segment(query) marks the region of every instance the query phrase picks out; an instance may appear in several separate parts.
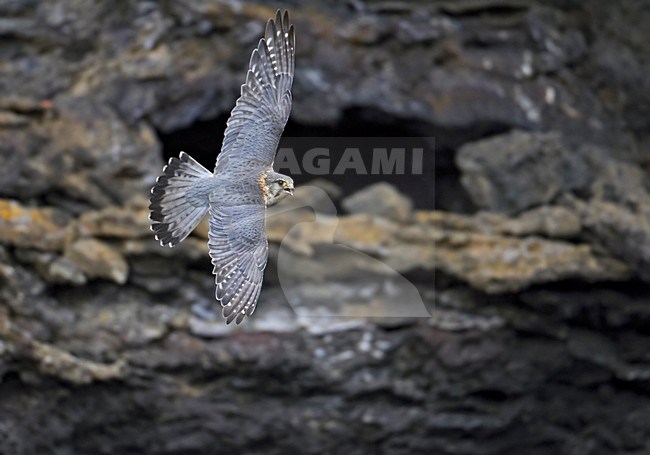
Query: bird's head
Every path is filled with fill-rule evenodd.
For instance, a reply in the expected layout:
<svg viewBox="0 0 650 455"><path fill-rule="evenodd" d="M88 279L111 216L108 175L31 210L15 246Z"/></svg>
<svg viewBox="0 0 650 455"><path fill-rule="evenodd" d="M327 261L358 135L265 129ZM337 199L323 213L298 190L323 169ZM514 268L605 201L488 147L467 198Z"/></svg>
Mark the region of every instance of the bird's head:
<svg viewBox="0 0 650 455"><path fill-rule="evenodd" d="M263 180L263 193L264 191L266 205L270 206L275 204L284 198L288 195L293 195L294 191L294 183L291 177L286 176L272 171L264 175Z"/></svg>

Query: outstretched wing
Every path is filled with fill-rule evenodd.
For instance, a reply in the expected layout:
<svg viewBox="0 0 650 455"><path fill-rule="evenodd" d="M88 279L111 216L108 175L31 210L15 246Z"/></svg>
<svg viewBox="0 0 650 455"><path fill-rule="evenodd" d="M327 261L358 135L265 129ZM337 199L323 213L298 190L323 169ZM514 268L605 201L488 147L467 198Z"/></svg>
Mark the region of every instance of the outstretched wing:
<svg viewBox="0 0 650 455"><path fill-rule="evenodd" d="M218 207L213 203L210 209L209 251L214 267L213 272L216 277L216 297L223 307L223 315L230 324L234 319L238 325L245 316L251 316L255 309L260 293L268 255L268 244L265 231L265 207L261 205L243 205L228 207Z"/></svg>
<svg viewBox="0 0 650 455"><path fill-rule="evenodd" d="M241 95L228 121L222 148L216 163L215 173L222 172L235 162L251 164L256 161L266 166L272 165L279 140L288 119L291 107L291 89L294 71L295 39L293 26L289 24L288 11L282 15L278 9L275 20L271 19L267 24L265 34L252 54L245 83L241 86Z"/></svg>

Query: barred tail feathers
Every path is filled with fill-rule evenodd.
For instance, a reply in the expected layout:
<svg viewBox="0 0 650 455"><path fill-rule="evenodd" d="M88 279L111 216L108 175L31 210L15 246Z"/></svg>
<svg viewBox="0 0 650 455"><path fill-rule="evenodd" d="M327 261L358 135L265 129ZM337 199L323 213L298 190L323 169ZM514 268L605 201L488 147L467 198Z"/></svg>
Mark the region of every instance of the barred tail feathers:
<svg viewBox="0 0 650 455"><path fill-rule="evenodd" d="M186 196L189 189L201 179L212 176L210 172L186 153L181 152L178 158L172 157L163 169L163 173L157 180L151 191L149 210L152 223L151 228L161 245L175 246L187 237L197 226L209 208L207 201L205 205L197 205L194 199L190 202Z"/></svg>

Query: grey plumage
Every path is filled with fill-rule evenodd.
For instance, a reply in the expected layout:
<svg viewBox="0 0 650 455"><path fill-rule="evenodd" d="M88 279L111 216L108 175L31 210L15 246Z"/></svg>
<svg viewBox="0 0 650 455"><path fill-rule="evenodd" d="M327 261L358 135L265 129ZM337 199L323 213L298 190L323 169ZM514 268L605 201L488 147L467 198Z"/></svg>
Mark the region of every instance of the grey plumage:
<svg viewBox="0 0 650 455"><path fill-rule="evenodd" d="M217 299L223 307L223 314L227 321L240 323L245 316L251 316L259 298L268 255L268 245L265 229L265 207L293 193L293 182L290 178L273 172L272 167L278 143L289 116L291 107L291 87L294 73L295 41L293 26L289 24L288 12L282 14L278 11L275 18L268 22L264 36L252 54L245 83L241 86L241 95L228 121L221 150L213 175L185 153L170 160L152 190L150 209L153 230L162 245L174 246L184 239L197 225L205 213L209 211L209 249L214 269Z"/></svg>
<svg viewBox="0 0 650 455"><path fill-rule="evenodd" d="M213 176L210 172L184 152L180 152L179 158L171 158L168 163L163 169L163 175L157 178L156 184L151 191L152 195L150 199L150 218L153 222L152 228L161 244L173 247L186 238L199 223L208 209L208 200L197 193L197 184Z"/></svg>

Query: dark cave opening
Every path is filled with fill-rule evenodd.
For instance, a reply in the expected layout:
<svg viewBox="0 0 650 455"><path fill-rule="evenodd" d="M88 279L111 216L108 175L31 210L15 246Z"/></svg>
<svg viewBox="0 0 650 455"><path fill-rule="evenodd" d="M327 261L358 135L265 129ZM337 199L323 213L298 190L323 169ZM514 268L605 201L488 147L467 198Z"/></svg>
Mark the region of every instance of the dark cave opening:
<svg viewBox="0 0 650 455"><path fill-rule="evenodd" d="M345 111L338 123L334 125L309 125L289 120L283 135L283 142L295 138L435 138L435 147L426 148L422 161L421 174L411 174L411 162L406 161L406 172L402 174L392 173L372 175L370 162L364 158L368 174L349 172L339 175L330 172L326 175L311 175L304 172L296 175L288 171L298 186L316 178L324 178L339 186L343 191L344 196L381 181L391 183L412 199L416 208L444 210L463 213L473 212L475 208L460 182L460 173L454 162L455 149L466 140L466 132L438 131L429 124L417 120L396 118L379 111L366 109L350 109ZM211 171L222 142L229 113L210 120L198 121L186 128L167 133L159 132L165 161L184 150ZM303 163L304 151L296 150L296 162ZM477 137L476 130L468 136ZM336 166L332 164L330 170Z"/></svg>

